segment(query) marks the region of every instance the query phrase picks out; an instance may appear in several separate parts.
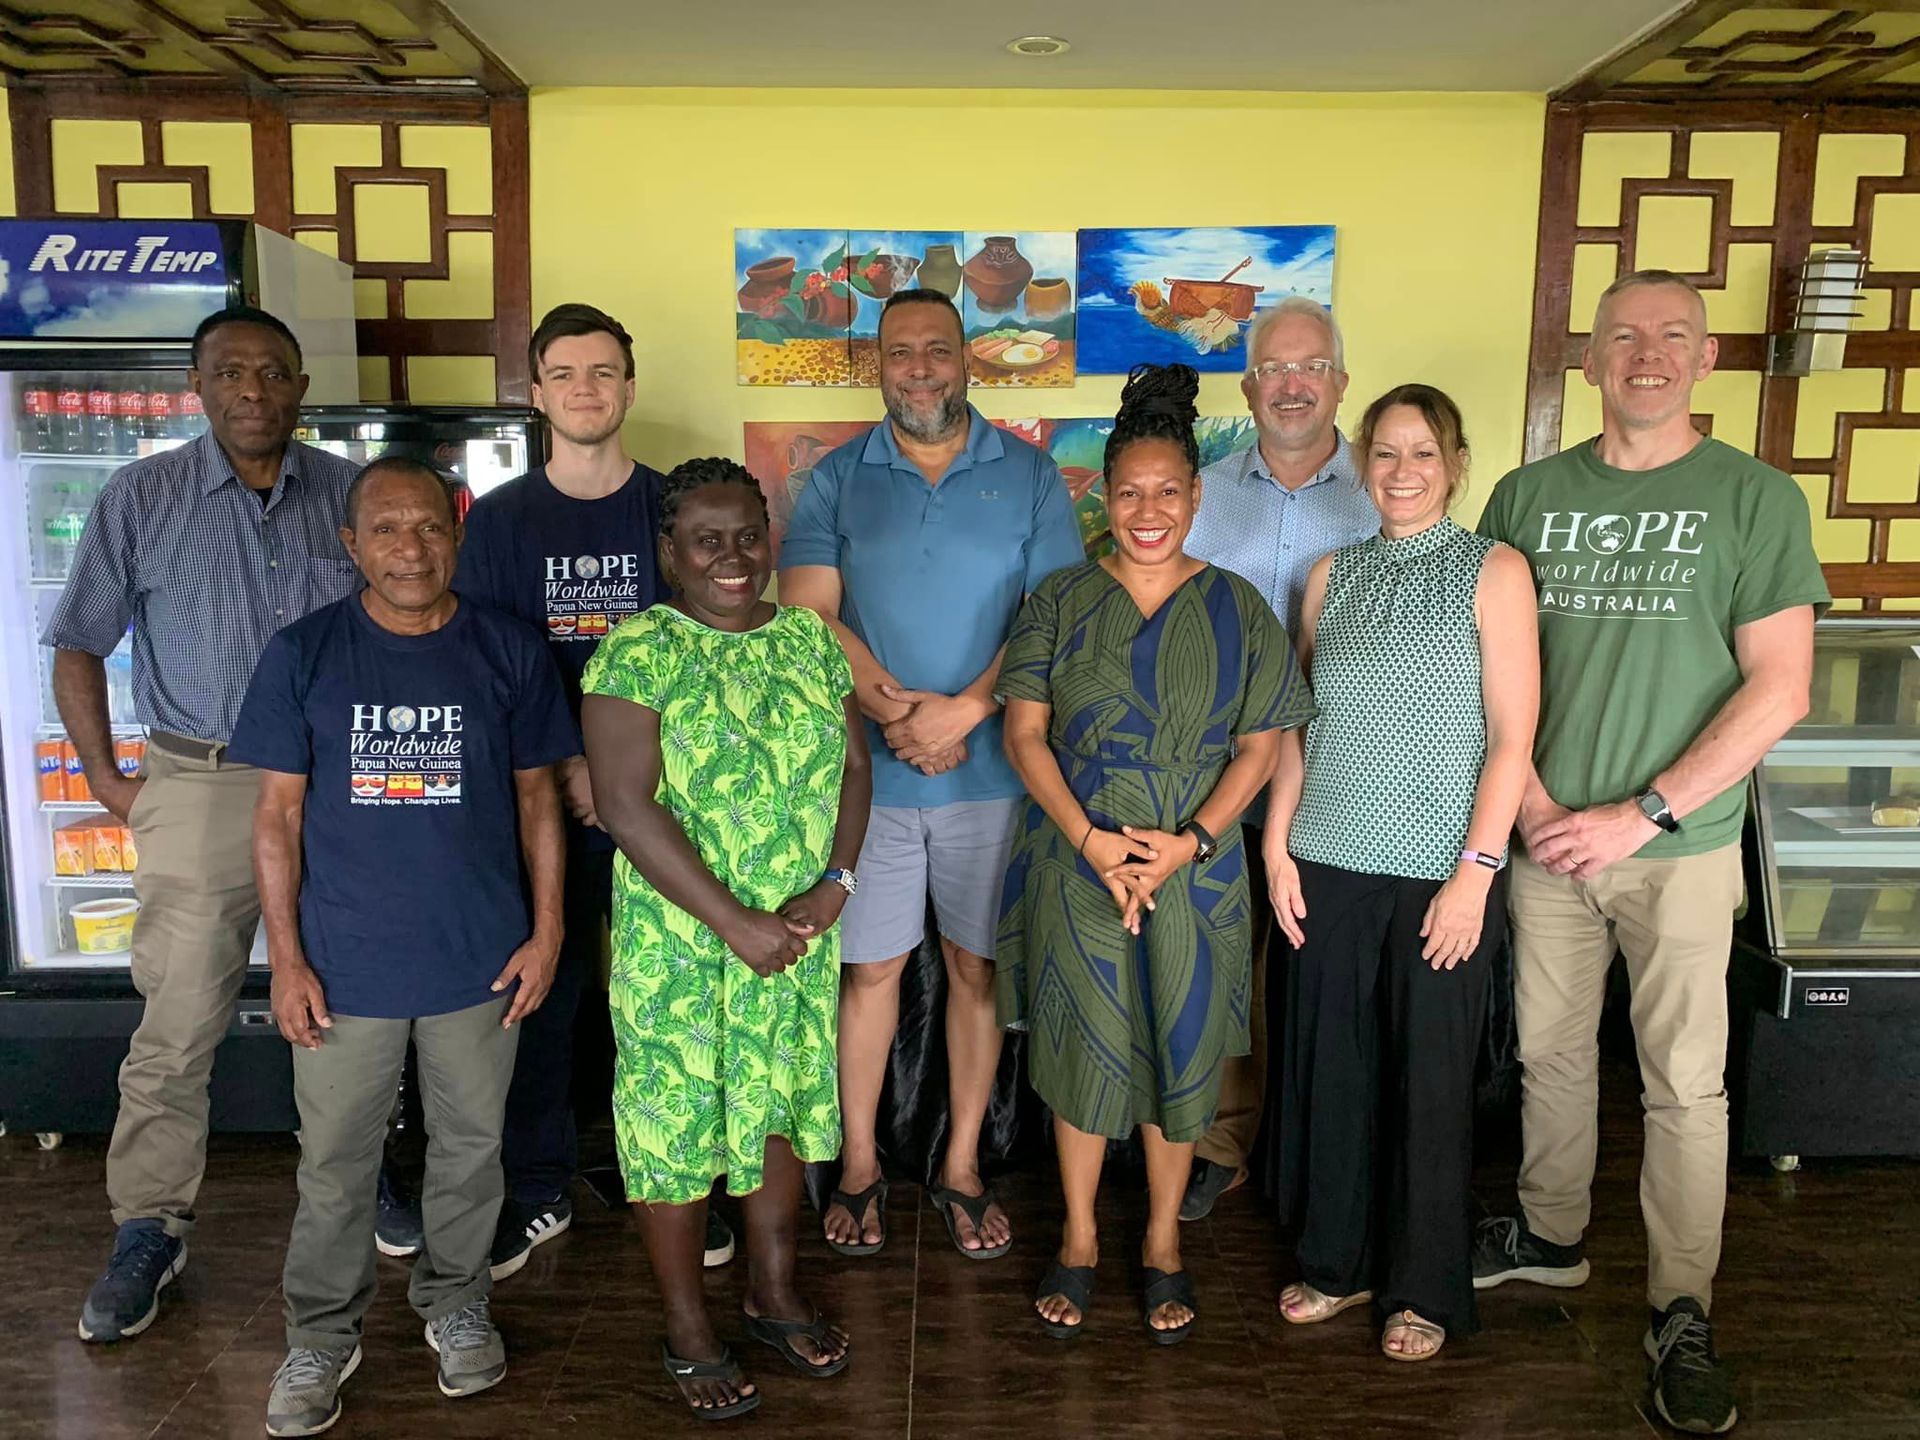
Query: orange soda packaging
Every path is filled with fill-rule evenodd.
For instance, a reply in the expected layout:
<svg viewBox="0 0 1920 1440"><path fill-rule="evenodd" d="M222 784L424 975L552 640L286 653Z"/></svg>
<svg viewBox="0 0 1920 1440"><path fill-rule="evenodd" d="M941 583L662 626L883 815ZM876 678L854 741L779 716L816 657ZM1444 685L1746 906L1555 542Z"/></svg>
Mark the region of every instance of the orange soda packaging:
<svg viewBox="0 0 1920 1440"><path fill-rule="evenodd" d="M130 826L120 826L119 831L119 841L122 869L129 874L137 869L137 848L133 830Z"/></svg>
<svg viewBox="0 0 1920 1440"><path fill-rule="evenodd" d="M35 749L40 801L58 803L65 801L64 756L62 742L57 740L37 741Z"/></svg>
<svg viewBox="0 0 1920 1440"><path fill-rule="evenodd" d="M137 736L123 736L115 739L115 750L116 766L122 776L136 779L144 762L145 740Z"/></svg>
<svg viewBox="0 0 1920 1440"><path fill-rule="evenodd" d="M117 873L123 870L120 836L121 828L117 821L93 823L87 827L87 836L91 849L92 866L95 872L106 872Z"/></svg>
<svg viewBox="0 0 1920 1440"><path fill-rule="evenodd" d="M64 781L64 800L69 803L86 803L95 800L76 749L71 741L61 741Z"/></svg>

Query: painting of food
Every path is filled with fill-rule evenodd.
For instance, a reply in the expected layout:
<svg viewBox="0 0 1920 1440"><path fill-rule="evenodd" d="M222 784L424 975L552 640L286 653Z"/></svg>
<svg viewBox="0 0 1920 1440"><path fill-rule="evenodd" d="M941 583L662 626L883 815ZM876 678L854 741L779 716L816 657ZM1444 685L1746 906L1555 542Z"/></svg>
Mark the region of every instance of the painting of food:
<svg viewBox="0 0 1920 1440"><path fill-rule="evenodd" d="M854 386L877 386L879 382L878 321L888 299L899 290L935 289L957 303L961 282L959 251L964 239L958 231L853 231L848 237L848 284L856 302L851 324L851 381Z"/></svg>
<svg viewBox="0 0 1920 1440"><path fill-rule="evenodd" d="M742 228L735 231L737 380L746 385L845 386L851 384L850 331L857 302L855 289L849 284L848 237L845 231Z"/></svg>
<svg viewBox="0 0 1920 1440"><path fill-rule="evenodd" d="M1261 226L1249 227L1089 229L1078 232L1078 369L1090 374L1124 374L1136 363L1187 363L1203 371L1239 372L1245 368L1245 334L1258 311L1289 295L1303 295L1332 307L1335 229L1331 226Z"/></svg>
<svg viewBox="0 0 1920 1440"><path fill-rule="evenodd" d="M1075 238L1072 232L969 232L964 236L961 307L968 346L971 384L983 386L1071 387L1076 376L1074 290Z"/></svg>

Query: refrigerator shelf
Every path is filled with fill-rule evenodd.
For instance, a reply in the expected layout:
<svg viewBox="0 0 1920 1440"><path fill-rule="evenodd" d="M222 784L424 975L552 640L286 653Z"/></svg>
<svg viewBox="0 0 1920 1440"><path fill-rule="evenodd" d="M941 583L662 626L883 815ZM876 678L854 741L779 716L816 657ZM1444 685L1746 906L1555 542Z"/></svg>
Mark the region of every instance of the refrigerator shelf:
<svg viewBox="0 0 1920 1440"><path fill-rule="evenodd" d="M52 875L47 878L45 884L52 889L75 888L86 889L127 889L133 886L135 875L128 872L111 872L79 876Z"/></svg>
<svg viewBox="0 0 1920 1440"><path fill-rule="evenodd" d="M37 464L67 464L98 469L104 464L122 465L143 457L137 453L55 453L23 451L16 456L15 460Z"/></svg>
<svg viewBox="0 0 1920 1440"><path fill-rule="evenodd" d="M115 723L110 726L111 733L117 737L136 737L145 738L148 728L138 723L127 724ZM35 727L36 738L45 739L65 738L67 732L64 727L56 723L43 722Z"/></svg>
<svg viewBox="0 0 1920 1440"><path fill-rule="evenodd" d="M41 801L39 807L42 813L56 814L77 813L105 813L105 807L97 802Z"/></svg>

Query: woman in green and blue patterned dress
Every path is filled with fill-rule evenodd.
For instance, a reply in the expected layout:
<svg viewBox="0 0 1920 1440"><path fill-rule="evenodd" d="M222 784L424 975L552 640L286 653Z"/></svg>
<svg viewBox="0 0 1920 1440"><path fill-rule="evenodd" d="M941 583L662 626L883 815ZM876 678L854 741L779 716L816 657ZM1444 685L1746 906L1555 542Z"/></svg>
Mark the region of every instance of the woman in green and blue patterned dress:
<svg viewBox="0 0 1920 1440"><path fill-rule="evenodd" d="M708 1193L721 1174L744 1209L750 1278L743 1308L745 1328L810 1377L837 1374L849 1362L849 1337L822 1319L794 1288L795 1229L803 1163L833 1159L840 1137L837 1087L838 919L865 831L870 799L869 765L848 662L837 640L815 614L761 600L772 571L766 507L755 480L733 461L708 459L678 466L662 486L660 560L675 598L621 624L597 650L583 677L583 725L597 814L617 843L610 999L617 1050L614 1110L620 1160L667 1310L663 1362L689 1404L709 1420L746 1413L761 1398L712 1328L701 1284Z"/></svg>
<svg viewBox="0 0 1920 1440"><path fill-rule="evenodd" d="M1033 1302L1049 1333L1064 1338L1084 1324L1098 1254L1092 1214L1106 1142L1141 1129L1149 1174L1144 1321L1154 1341L1168 1345L1188 1335L1198 1308L1180 1259L1178 1214L1194 1147L1217 1108L1222 1060L1249 1052L1250 909L1239 815L1275 770L1283 730L1303 725L1314 712L1281 624L1253 586L1182 552L1200 492L1193 426L1198 377L1189 366L1135 367L1104 457L1113 554L1053 574L1032 593L1009 641L1000 672L1007 751L1032 797L1016 829L997 942L1000 1020L1030 1030L1029 1076L1053 1112L1067 1216L1061 1247Z"/></svg>

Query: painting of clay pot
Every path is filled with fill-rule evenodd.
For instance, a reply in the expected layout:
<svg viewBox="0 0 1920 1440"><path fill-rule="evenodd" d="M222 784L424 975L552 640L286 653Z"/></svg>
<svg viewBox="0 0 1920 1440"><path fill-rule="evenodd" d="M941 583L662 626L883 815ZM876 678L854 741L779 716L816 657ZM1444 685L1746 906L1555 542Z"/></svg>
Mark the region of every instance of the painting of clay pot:
<svg viewBox="0 0 1920 1440"><path fill-rule="evenodd" d="M1052 319L1064 314L1071 308L1072 296L1070 282L1063 277L1040 277L1032 280L1025 290L1025 313L1030 320L1043 320Z"/></svg>
<svg viewBox="0 0 1920 1440"><path fill-rule="evenodd" d="M937 243L929 246L918 271L919 288L937 290L952 300L958 300L962 284L962 270L957 253L958 245L951 243Z"/></svg>
<svg viewBox="0 0 1920 1440"><path fill-rule="evenodd" d="M785 296L789 290L796 270L797 258L790 255L781 255L757 262L747 267L747 282L736 292L740 311L751 313L760 311L770 299Z"/></svg>
<svg viewBox="0 0 1920 1440"><path fill-rule="evenodd" d="M857 303L852 293L836 295L829 290L815 295L805 301L805 317L807 321L835 328L845 328L850 324Z"/></svg>
<svg viewBox="0 0 1920 1440"><path fill-rule="evenodd" d="M869 267L861 273L871 288L872 298L884 301L897 291L911 288L914 275L922 263L918 256L887 254L876 254Z"/></svg>
<svg viewBox="0 0 1920 1440"><path fill-rule="evenodd" d="M1014 235L987 236L981 250L967 261L963 269L965 283L981 310L990 313L1012 311L1033 275L1033 265L1020 253Z"/></svg>

